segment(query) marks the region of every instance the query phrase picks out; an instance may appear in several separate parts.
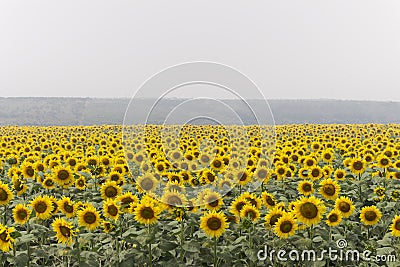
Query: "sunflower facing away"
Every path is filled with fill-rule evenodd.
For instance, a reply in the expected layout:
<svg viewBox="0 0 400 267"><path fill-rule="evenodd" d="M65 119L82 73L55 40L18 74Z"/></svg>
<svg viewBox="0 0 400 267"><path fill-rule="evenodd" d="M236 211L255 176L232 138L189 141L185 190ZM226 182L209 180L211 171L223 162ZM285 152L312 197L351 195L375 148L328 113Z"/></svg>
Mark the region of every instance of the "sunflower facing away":
<svg viewBox="0 0 400 267"><path fill-rule="evenodd" d="M229 224L228 224L226 216L221 212L212 211L204 214L200 219L200 228L204 231L207 236L212 237L220 237L225 231Z"/></svg>
<svg viewBox="0 0 400 267"><path fill-rule="evenodd" d="M53 222L52 224L53 230L56 234L57 241L60 243L70 245L73 243L73 239L74 233L72 225L72 223L60 218L56 218Z"/></svg>

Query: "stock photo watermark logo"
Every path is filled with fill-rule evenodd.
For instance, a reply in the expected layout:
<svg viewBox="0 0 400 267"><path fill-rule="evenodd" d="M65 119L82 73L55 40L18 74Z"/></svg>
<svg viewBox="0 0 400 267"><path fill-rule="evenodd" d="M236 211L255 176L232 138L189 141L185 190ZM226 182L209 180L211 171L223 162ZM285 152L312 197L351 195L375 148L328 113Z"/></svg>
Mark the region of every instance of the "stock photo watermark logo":
<svg viewBox="0 0 400 267"><path fill-rule="evenodd" d="M140 190L169 205L177 207L192 207L197 205L192 200L206 192L214 192L202 204L215 203L235 187L246 184L246 190L253 191L258 188L266 177L275 147L275 124L271 110L265 97L253 81L236 69L222 64L210 62L190 62L167 68L147 79L131 98L124 117L122 134L125 154L131 174L135 178ZM260 153L257 158L262 158L264 162L258 177L250 176L246 170L251 160L251 152ZM189 141L199 149L189 151L183 144ZM142 141L141 153L136 153L138 144L133 142L138 139ZM221 167L232 172L222 175ZM232 157L220 157L219 154L228 154ZM251 162L258 168L259 162ZM168 194L172 190L180 194ZM144 172L141 166L147 164Z"/></svg>
<svg viewBox="0 0 400 267"><path fill-rule="evenodd" d="M296 249L288 250L282 249L276 250L265 245L264 248L257 252L257 257L259 261L282 262L292 261L299 262L318 262L326 260L337 262L359 262L363 261L368 262L382 263L389 262L397 262L396 255L390 254L375 254L370 250L364 249L366 250L353 249L349 247L347 241L344 239L338 239L336 242L336 247L329 247L326 249L318 250L312 249L300 250Z"/></svg>

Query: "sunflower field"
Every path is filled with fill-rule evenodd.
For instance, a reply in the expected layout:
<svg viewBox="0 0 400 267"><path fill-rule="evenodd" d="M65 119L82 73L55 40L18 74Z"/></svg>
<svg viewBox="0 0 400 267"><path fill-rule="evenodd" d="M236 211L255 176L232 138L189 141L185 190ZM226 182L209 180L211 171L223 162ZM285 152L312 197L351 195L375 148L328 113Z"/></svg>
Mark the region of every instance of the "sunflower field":
<svg viewBox="0 0 400 267"><path fill-rule="evenodd" d="M400 125L392 124L303 124L299 125L259 126L213 126L209 125L161 126L157 125L115 126L0 127L0 265L5 266L400 266ZM347 242L342 248L369 252L370 258L384 255L389 261L368 260L321 255L317 260L260 257L274 250L321 250L338 249L339 240Z"/></svg>

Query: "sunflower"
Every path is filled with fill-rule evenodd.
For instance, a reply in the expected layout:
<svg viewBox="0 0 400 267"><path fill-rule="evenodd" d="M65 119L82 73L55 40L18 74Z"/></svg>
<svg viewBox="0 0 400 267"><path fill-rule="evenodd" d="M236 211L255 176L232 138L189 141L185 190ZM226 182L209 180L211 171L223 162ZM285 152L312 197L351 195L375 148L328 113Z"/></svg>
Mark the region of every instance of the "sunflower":
<svg viewBox="0 0 400 267"><path fill-rule="evenodd" d="M361 159L352 159L350 162L350 163L349 167L352 172L357 175L360 174L364 173L366 168L366 164L365 160Z"/></svg>
<svg viewBox="0 0 400 267"><path fill-rule="evenodd" d="M117 185L115 181L107 181L103 184L102 185L100 189L101 195L101 196L104 200L110 198L115 198L119 195L120 195L122 191L121 187Z"/></svg>
<svg viewBox="0 0 400 267"><path fill-rule="evenodd" d="M272 208L276 205L276 201L275 197L271 194L266 192L263 192L262 195L262 199L264 204L268 209Z"/></svg>
<svg viewBox="0 0 400 267"><path fill-rule="evenodd" d="M204 153L200 155L199 155L198 159L203 166L205 166L209 165L212 159L212 157L208 154Z"/></svg>
<svg viewBox="0 0 400 267"><path fill-rule="evenodd" d="M256 194L247 192L244 192L242 195L250 204L254 206L258 209L260 209L262 205L262 201Z"/></svg>
<svg viewBox="0 0 400 267"><path fill-rule="evenodd" d="M313 183L311 181L305 180L303 181L302 181L298 184L298 188L297 188L299 193L304 195L307 196L313 193L314 192Z"/></svg>
<svg viewBox="0 0 400 267"><path fill-rule="evenodd" d="M313 196L307 198L303 197L295 203L295 209L294 209L297 219L301 222L307 225L312 225L316 224L321 221L322 217L325 212L326 208L322 200L318 199Z"/></svg>
<svg viewBox="0 0 400 267"><path fill-rule="evenodd" d="M211 170L218 172L222 170L225 166L224 161L223 162L222 158L221 158L218 157L214 158L210 165Z"/></svg>
<svg viewBox="0 0 400 267"><path fill-rule="evenodd" d="M120 185L124 183L124 179L122 174L116 171L113 171L108 174L109 178L112 181L114 181L118 184L116 185Z"/></svg>
<svg viewBox="0 0 400 267"><path fill-rule="evenodd" d="M161 202L162 202L168 205L169 208L171 209L175 207L184 207L187 205L187 201L186 197L182 194L175 191L165 191L162 197L161 198Z"/></svg>
<svg viewBox="0 0 400 267"><path fill-rule="evenodd" d="M379 210L376 206L366 206L361 209L360 218L361 222L365 224L366 225L372 225L370 226L377 224L382 216L381 212Z"/></svg>
<svg viewBox="0 0 400 267"><path fill-rule="evenodd" d="M320 182L320 189L319 191L321 195L325 198L329 200L334 200L337 198L340 191L340 185L335 181L330 178L326 179L324 179L324 180Z"/></svg>
<svg viewBox="0 0 400 267"><path fill-rule="evenodd" d="M110 222L105 220L102 220L102 224L101 222L103 230L105 233L109 233L114 229L114 225Z"/></svg>
<svg viewBox="0 0 400 267"><path fill-rule="evenodd" d="M227 217L221 212L212 211L205 213L200 219L200 228L204 231L207 236L212 237L219 237L225 232L229 225L227 221Z"/></svg>
<svg viewBox="0 0 400 267"><path fill-rule="evenodd" d="M376 160L379 167L384 168L390 167L391 163L391 161L385 154L381 154L383 155L378 156Z"/></svg>
<svg viewBox="0 0 400 267"><path fill-rule="evenodd" d="M273 228L276 235L282 239L283 238L285 239L291 236L293 236L298 228L298 225L292 213L283 213L283 215L279 218L275 224L274 228Z"/></svg>
<svg viewBox="0 0 400 267"><path fill-rule="evenodd" d="M280 207L276 206L274 208L270 209L266 216L265 217L265 224L267 228L271 228L275 226L280 217L281 217L286 213Z"/></svg>
<svg viewBox="0 0 400 267"><path fill-rule="evenodd" d="M322 155L322 160L328 163L331 163L333 160L334 159L333 152L332 150L327 150L323 152Z"/></svg>
<svg viewBox="0 0 400 267"><path fill-rule="evenodd" d="M343 196L340 197L335 200L335 209L340 211L343 217L346 218L350 217L354 212L355 210L352 200L347 197Z"/></svg>
<svg viewBox="0 0 400 267"><path fill-rule="evenodd" d="M162 211L160 207L153 202L151 201L146 201L146 199L142 199L142 200L136 207L134 213L136 222L147 225L154 224L158 221L159 217L159 215Z"/></svg>
<svg viewBox="0 0 400 267"><path fill-rule="evenodd" d="M311 180L316 180L320 179L323 175L323 171L321 167L317 166L314 166L310 168L308 174L308 178L313 179Z"/></svg>
<svg viewBox="0 0 400 267"><path fill-rule="evenodd" d="M258 167L254 173L254 177L259 181L263 181L265 184L268 180L269 176L268 177L269 172L268 168L264 167Z"/></svg>
<svg viewBox="0 0 400 267"><path fill-rule="evenodd" d="M96 229L100 224L100 216L98 212L92 205L88 204L87 206L82 209L78 211L78 220L79 226L83 226L92 231Z"/></svg>
<svg viewBox="0 0 400 267"><path fill-rule="evenodd" d="M77 211L76 207L74 202L68 197L63 196L61 200L58 201L58 206L62 213L66 215L67 218L71 218L75 216Z"/></svg>
<svg viewBox="0 0 400 267"><path fill-rule="evenodd" d="M30 218L31 210L26 206L22 204L18 204L14 207L13 212L13 217L15 222L21 225L25 224L29 219Z"/></svg>
<svg viewBox="0 0 400 267"><path fill-rule="evenodd" d="M154 175L150 173L146 173L138 178L136 182L136 187L138 190L138 191L142 193L147 192L153 192L156 188L158 184L158 182L154 176Z"/></svg>
<svg viewBox="0 0 400 267"><path fill-rule="evenodd" d="M397 215L393 218L392 223L390 228L392 232L392 234L393 236L400 237L400 215Z"/></svg>
<svg viewBox="0 0 400 267"><path fill-rule="evenodd" d="M21 164L22 173L25 178L33 178L35 175L35 167L33 163L26 161L25 162Z"/></svg>
<svg viewBox="0 0 400 267"><path fill-rule="evenodd" d="M250 221L257 222L260 217L260 211L253 206L254 205L247 204L243 206L240 213L240 217L243 218L248 218L252 220Z"/></svg>
<svg viewBox="0 0 400 267"><path fill-rule="evenodd" d="M46 196L37 196L32 200L30 204L35 212L36 213L36 217L43 220L48 219L52 216L53 205L51 200L50 197Z"/></svg>
<svg viewBox="0 0 400 267"><path fill-rule="evenodd" d="M42 185L45 188L51 190L49 189L54 189L56 187L55 182L53 178L49 176L50 177L47 177L43 180Z"/></svg>
<svg viewBox="0 0 400 267"><path fill-rule="evenodd" d="M231 208L230 209L231 213L232 213L237 216L240 216L240 213L241 211L244 206L249 204L249 203L245 198L241 197L237 197L231 204Z"/></svg>
<svg viewBox="0 0 400 267"><path fill-rule="evenodd" d="M3 184L0 180L0 206L3 205L8 205L13 198L13 194L11 190L9 188L7 184Z"/></svg>
<svg viewBox="0 0 400 267"><path fill-rule="evenodd" d="M327 217L326 224L331 227L332 227L336 226L340 224L342 220L342 213L338 210L334 209L325 217Z"/></svg>
<svg viewBox="0 0 400 267"><path fill-rule="evenodd" d="M56 218L53 222L52 224L53 230L56 234L56 236L58 243L60 243L70 245L73 243L74 231L72 225L72 223L60 218Z"/></svg>
<svg viewBox="0 0 400 267"><path fill-rule="evenodd" d="M211 184L215 182L217 178L216 174L213 172L207 169L206 169L201 172L200 180L202 183L203 184Z"/></svg>
<svg viewBox="0 0 400 267"><path fill-rule="evenodd" d="M208 192L208 193L204 195L204 203L205 207L209 210L219 210L223 205L223 199L221 195L217 192Z"/></svg>
<svg viewBox="0 0 400 267"><path fill-rule="evenodd" d="M346 175L346 171L342 169L336 169L336 171L334 173L334 178L337 180L344 180L344 179Z"/></svg>
<svg viewBox="0 0 400 267"><path fill-rule="evenodd" d="M80 176L75 182L75 187L80 190L84 190L86 187L86 180L84 176Z"/></svg>
<svg viewBox="0 0 400 267"><path fill-rule="evenodd" d="M138 197L130 192L126 192L123 194L118 196L117 199L120 202L121 206L121 210L124 212L129 212L129 208L132 203L136 203L136 205L139 201Z"/></svg>
<svg viewBox="0 0 400 267"><path fill-rule="evenodd" d="M15 241L11 236L10 234L14 231L14 228L8 228L4 226L0 223L0 250L4 252L8 252L13 246L13 244Z"/></svg>
<svg viewBox="0 0 400 267"><path fill-rule="evenodd" d="M115 221L117 221L120 213L120 206L118 205L117 204L115 200L111 199L108 199L103 202L103 213L105 217L112 219Z"/></svg>
<svg viewBox="0 0 400 267"><path fill-rule="evenodd" d="M74 177L72 171L69 167L65 167L57 166L53 171L53 177L56 182L62 187L67 187L73 183L74 179Z"/></svg>

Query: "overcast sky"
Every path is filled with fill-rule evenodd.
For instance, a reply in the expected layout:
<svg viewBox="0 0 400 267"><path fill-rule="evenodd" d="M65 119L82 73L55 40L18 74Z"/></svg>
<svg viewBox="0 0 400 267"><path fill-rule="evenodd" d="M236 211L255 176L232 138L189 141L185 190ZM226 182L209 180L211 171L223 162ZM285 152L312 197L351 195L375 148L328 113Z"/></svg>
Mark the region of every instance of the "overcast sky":
<svg viewBox="0 0 400 267"><path fill-rule="evenodd" d="M234 1L230 0L206 1L164 1L101 1L97 0L85 1L10 1L0 0L0 96L55 96L130 97L146 79L164 68L184 62L201 60L217 62L234 67L252 79L269 99L321 98L400 101L400 1L345 0L341 1Z"/></svg>

